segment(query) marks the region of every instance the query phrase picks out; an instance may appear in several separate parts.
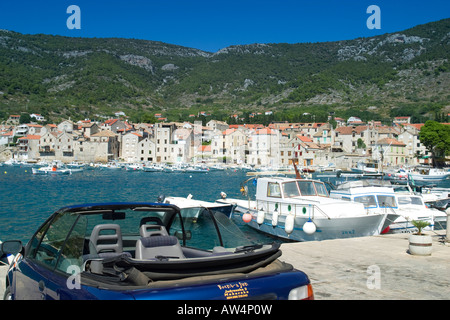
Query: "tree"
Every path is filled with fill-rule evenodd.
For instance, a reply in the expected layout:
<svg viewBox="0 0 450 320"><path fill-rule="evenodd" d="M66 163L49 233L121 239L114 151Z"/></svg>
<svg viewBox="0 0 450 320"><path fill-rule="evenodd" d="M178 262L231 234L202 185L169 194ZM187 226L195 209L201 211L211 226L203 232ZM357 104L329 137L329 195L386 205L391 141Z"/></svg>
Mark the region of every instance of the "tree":
<svg viewBox="0 0 450 320"><path fill-rule="evenodd" d="M364 149L366 148L366 144L364 142L360 137L357 141L357 148L360 149Z"/></svg>
<svg viewBox="0 0 450 320"><path fill-rule="evenodd" d="M421 129L419 133L419 138L421 142L432 155L433 165L436 166L436 158L443 158L450 153L450 125L446 125L429 119Z"/></svg>
<svg viewBox="0 0 450 320"><path fill-rule="evenodd" d="M19 122L21 124L26 124L31 122L31 118L29 114L25 113L23 113L20 115Z"/></svg>

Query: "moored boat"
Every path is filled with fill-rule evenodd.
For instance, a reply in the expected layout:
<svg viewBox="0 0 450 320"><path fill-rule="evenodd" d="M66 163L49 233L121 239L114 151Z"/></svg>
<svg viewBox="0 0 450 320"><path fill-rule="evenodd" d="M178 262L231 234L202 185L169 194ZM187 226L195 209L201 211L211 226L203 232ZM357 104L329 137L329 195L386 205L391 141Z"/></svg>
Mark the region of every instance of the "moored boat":
<svg viewBox="0 0 450 320"><path fill-rule="evenodd" d="M307 241L368 236L379 234L382 230L387 214L368 213L362 204L330 198L324 183L318 180L277 177L265 177L257 179L256 201L224 198L215 200L220 203L231 203L237 206L235 211L241 212L242 218L250 227L277 237L298 241ZM246 191L245 186L241 191Z"/></svg>
<svg viewBox="0 0 450 320"><path fill-rule="evenodd" d="M394 189L389 181L375 180L361 180L344 183L338 186L337 189L330 192L330 196L339 199L345 199L349 201L362 203L368 212L389 214L382 232L397 233L414 232L418 229L412 224L412 220L428 222L430 225L426 230L433 230L437 219L439 219L439 224L443 222L443 215L437 210L431 210L426 208L420 195L408 194L400 194L395 192Z"/></svg>
<svg viewBox="0 0 450 320"><path fill-rule="evenodd" d="M409 179L414 180L412 181L431 182L438 182L443 181L449 178L450 176L450 171L445 171L442 169L435 168L429 167L417 167L416 170L409 173Z"/></svg>
<svg viewBox="0 0 450 320"><path fill-rule="evenodd" d="M57 165L51 165L51 166L36 168L33 167L32 169L32 173L36 175L43 174L72 174L72 169L58 167Z"/></svg>
<svg viewBox="0 0 450 320"><path fill-rule="evenodd" d="M164 199L161 195L159 201L164 203L173 204L180 208L181 211L184 212L184 215L193 219L197 219L203 210L205 210L222 213L229 218L231 217L233 212L234 206L231 204L225 204L210 202L199 200L193 199L191 194L186 197L164 197Z"/></svg>

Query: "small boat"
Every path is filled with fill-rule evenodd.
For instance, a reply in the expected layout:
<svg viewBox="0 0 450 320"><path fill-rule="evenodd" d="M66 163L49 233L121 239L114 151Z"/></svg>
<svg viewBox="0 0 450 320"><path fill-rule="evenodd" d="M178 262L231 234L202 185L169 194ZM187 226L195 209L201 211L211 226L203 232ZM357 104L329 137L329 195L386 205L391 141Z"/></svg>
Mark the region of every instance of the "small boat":
<svg viewBox="0 0 450 320"><path fill-rule="evenodd" d="M162 196L157 200L160 202L176 205L182 211L184 216L189 217L193 219L197 219L203 210L207 210L215 212L220 212L229 218L231 218L234 209L234 205L230 204L226 204L216 203L198 200L193 199L191 194L185 198L181 197L166 197Z"/></svg>
<svg viewBox="0 0 450 320"><path fill-rule="evenodd" d="M186 170L185 166L181 165L168 165L164 167L164 172L178 173L182 173L186 171Z"/></svg>
<svg viewBox="0 0 450 320"><path fill-rule="evenodd" d="M83 170L86 166L86 164L77 162L75 161L68 163L66 166L71 169L79 170L79 171Z"/></svg>
<svg viewBox="0 0 450 320"><path fill-rule="evenodd" d="M298 241L309 241L368 236L380 234L386 219L387 214L368 213L362 204L343 200L330 198L324 182L318 180L280 177L261 177L256 180L256 200L227 199L226 195L215 201L221 203L229 203L237 205L235 211L240 212L242 218L250 227L276 237ZM243 183L241 190L245 196L248 192Z"/></svg>
<svg viewBox="0 0 450 320"><path fill-rule="evenodd" d="M369 160L363 161L358 161L357 166L356 168L355 168L350 169L354 172L359 173L379 174L381 171L379 167L379 162L376 160L367 159Z"/></svg>
<svg viewBox="0 0 450 320"><path fill-rule="evenodd" d="M148 172L163 172L164 170L164 166L159 164L151 164L149 165L145 165L142 169L143 171Z"/></svg>
<svg viewBox="0 0 450 320"><path fill-rule="evenodd" d="M447 214L434 208L428 208L425 204L421 195L411 194L400 194L396 193L396 198L398 206L398 210L396 210L401 216L389 228L394 232L416 232L419 230L411 224L412 220L429 222L429 226L422 230L439 230L446 229Z"/></svg>
<svg viewBox="0 0 450 320"><path fill-rule="evenodd" d="M109 162L105 164L99 164L98 167L99 168L103 170L114 170L121 169L122 167L122 166L115 162Z"/></svg>
<svg viewBox="0 0 450 320"><path fill-rule="evenodd" d="M32 167L32 173L36 175L55 174L72 174L72 169L64 168L59 167L55 165L50 166L37 168Z"/></svg>
<svg viewBox="0 0 450 320"><path fill-rule="evenodd" d="M434 182L438 182L443 181L449 178L450 176L450 171L445 171L442 169L435 168L429 167L417 167L416 170L409 173L409 179L413 181Z"/></svg>
<svg viewBox="0 0 450 320"><path fill-rule="evenodd" d="M125 164L124 166L126 171L142 171L143 169L143 165L139 163L132 163L128 164Z"/></svg>
<svg viewBox="0 0 450 320"><path fill-rule="evenodd" d="M3 163L6 165L15 166L20 166L20 162L16 159L15 158L11 158L7 160Z"/></svg>
<svg viewBox="0 0 450 320"><path fill-rule="evenodd" d="M421 196L413 194L395 192L394 188L389 181L377 180L360 180L358 181L352 181L344 183L338 186L336 190L330 191L330 196L339 199L345 199L349 201L362 203L368 212L388 214L382 233L405 233L418 231L413 225L412 220L429 222L430 226L425 230L433 230L437 220L441 226L445 217L437 210L431 210L426 207Z"/></svg>
<svg viewBox="0 0 450 320"><path fill-rule="evenodd" d="M204 167L200 166L191 166L186 168L185 168L184 172L189 173L207 173L209 172L209 168Z"/></svg>

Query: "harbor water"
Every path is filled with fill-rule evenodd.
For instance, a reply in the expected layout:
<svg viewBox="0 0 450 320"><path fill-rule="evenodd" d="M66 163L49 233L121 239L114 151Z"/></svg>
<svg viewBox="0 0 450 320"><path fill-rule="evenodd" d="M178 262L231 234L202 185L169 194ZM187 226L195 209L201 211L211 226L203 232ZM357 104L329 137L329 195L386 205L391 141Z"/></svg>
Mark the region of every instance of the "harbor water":
<svg viewBox="0 0 450 320"><path fill-rule="evenodd" d="M224 192L231 198L238 198L245 199L240 192L240 183L247 179L246 171L230 169L219 171L212 171L205 173L180 173L129 171L123 169L109 170L92 169L74 173L70 175L32 175L31 167L23 166L2 166L0 177L0 237L1 241L16 239L27 242L36 230L50 214L62 207L77 204L107 202L156 202L159 195L185 197L192 193L193 199L213 202L220 197L220 193ZM247 239L253 242L264 243L283 240L275 239L252 229L239 219L234 219ZM317 174L321 180L335 183L337 179ZM254 185L249 183L249 195L255 195ZM450 180L446 180L440 187L450 187Z"/></svg>
<svg viewBox="0 0 450 320"><path fill-rule="evenodd" d="M27 242L38 228L50 214L62 207L77 204L107 202L156 202L159 195L185 197L192 193L194 199L213 202L220 197L220 192L224 192L231 197L241 197L239 189L240 184L246 177L246 172L239 170L212 171L207 173L180 173L129 171L123 169L109 170L91 169L73 173L69 175L33 175L30 167L8 166L2 166L0 177L0 241L16 239ZM239 226L249 240L255 242L273 242L274 240L248 227L242 222L237 221Z"/></svg>

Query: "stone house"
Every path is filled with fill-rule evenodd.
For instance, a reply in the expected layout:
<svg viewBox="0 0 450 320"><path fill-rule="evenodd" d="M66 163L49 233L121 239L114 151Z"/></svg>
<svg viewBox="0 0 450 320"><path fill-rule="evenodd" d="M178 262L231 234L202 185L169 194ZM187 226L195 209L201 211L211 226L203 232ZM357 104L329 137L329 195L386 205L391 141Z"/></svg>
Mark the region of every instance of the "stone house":
<svg viewBox="0 0 450 320"><path fill-rule="evenodd" d="M427 162L427 158L428 152L425 146L420 142L419 136L420 128L425 124L407 124L399 127L400 132L398 136L398 140L403 142L406 146L405 147L405 164L413 165L418 164L423 164Z"/></svg>
<svg viewBox="0 0 450 320"><path fill-rule="evenodd" d="M258 166L263 166L276 167L280 165L279 157L280 151L280 131L268 128L264 128L251 131L248 138L248 149L247 164Z"/></svg>
<svg viewBox="0 0 450 320"><path fill-rule="evenodd" d="M406 144L395 139L391 138L384 138L377 141L377 147L378 145L380 155L383 162L383 166L400 166L406 164L405 160L406 152Z"/></svg>
<svg viewBox="0 0 450 320"><path fill-rule="evenodd" d="M37 159L39 156L39 148L40 140L41 136L37 135L27 135L23 137L22 137L17 140L17 147L18 147L17 151L18 159L21 160L28 160Z"/></svg>
<svg viewBox="0 0 450 320"><path fill-rule="evenodd" d="M243 130L237 129L227 129L222 132L223 138L223 154L226 158L228 163L239 164L245 163L246 159L246 155L248 150L247 145L248 139L247 135Z"/></svg>
<svg viewBox="0 0 450 320"><path fill-rule="evenodd" d="M101 162L105 163L112 160L117 159L119 155L119 145L118 136L110 130L104 130L94 134L89 138L85 137L81 137L74 141L74 151L76 160L84 162Z"/></svg>
<svg viewBox="0 0 450 320"><path fill-rule="evenodd" d="M125 161L128 162L135 162L139 161L140 157L139 152L139 143L143 138L143 136L137 133L133 132L126 134L122 136L121 142L121 146L119 156L121 158Z"/></svg>
<svg viewBox="0 0 450 320"><path fill-rule="evenodd" d="M156 150L156 142L148 137L139 141L137 151L140 162L141 161L155 162Z"/></svg>
<svg viewBox="0 0 450 320"><path fill-rule="evenodd" d="M177 163L186 163L190 161L192 157L196 157L197 156L192 149L194 145L194 134L192 129L179 128L173 131L172 136L171 142L168 147L170 151L169 161Z"/></svg>

